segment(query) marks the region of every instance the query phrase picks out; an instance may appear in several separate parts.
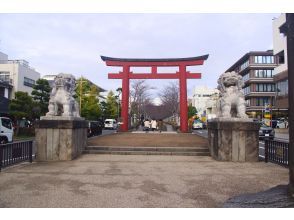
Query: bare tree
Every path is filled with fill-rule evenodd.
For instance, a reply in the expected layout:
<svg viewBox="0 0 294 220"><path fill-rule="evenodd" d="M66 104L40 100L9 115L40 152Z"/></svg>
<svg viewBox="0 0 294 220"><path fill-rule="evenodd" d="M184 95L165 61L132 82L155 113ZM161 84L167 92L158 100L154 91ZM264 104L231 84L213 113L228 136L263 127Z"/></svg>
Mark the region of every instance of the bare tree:
<svg viewBox="0 0 294 220"><path fill-rule="evenodd" d="M170 83L160 91L159 96L161 100L162 104L171 115L175 115L179 113L179 88L178 83L174 82L172 82Z"/></svg>
<svg viewBox="0 0 294 220"><path fill-rule="evenodd" d="M152 103L150 90L155 89L155 88L147 84L145 80L134 80L131 84L130 96L131 96L130 102L131 110L131 115L136 114L138 118L141 114L146 115L145 108L145 106L150 104L151 103Z"/></svg>

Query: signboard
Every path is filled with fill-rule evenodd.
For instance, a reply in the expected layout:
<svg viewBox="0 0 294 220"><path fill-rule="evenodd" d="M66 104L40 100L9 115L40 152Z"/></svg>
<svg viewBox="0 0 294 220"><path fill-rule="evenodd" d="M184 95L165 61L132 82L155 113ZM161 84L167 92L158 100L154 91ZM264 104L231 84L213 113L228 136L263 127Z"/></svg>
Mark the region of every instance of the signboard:
<svg viewBox="0 0 294 220"><path fill-rule="evenodd" d="M263 116L263 120L264 122L267 126L271 126L272 113L271 109L271 105L267 103L266 103L264 107L263 113L264 112Z"/></svg>

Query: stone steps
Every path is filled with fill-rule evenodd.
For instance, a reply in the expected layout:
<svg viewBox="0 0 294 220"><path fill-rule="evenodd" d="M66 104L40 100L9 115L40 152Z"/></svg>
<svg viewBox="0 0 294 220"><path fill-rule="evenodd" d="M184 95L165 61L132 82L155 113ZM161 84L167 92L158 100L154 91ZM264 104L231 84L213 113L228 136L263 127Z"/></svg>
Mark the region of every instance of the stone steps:
<svg viewBox="0 0 294 220"><path fill-rule="evenodd" d="M168 155L189 156L210 156L209 150L206 146L192 147L141 147L135 146L137 147L127 147L107 146L87 146L83 153L88 154L107 154L128 155Z"/></svg>

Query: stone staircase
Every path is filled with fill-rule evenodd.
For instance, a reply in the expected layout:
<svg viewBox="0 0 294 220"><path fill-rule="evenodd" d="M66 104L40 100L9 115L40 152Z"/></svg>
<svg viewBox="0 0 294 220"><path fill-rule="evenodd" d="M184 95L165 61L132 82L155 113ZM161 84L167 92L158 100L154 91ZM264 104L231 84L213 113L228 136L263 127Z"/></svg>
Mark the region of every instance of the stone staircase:
<svg viewBox="0 0 294 220"><path fill-rule="evenodd" d="M187 147L149 147L131 146L125 147L127 146L87 146L83 152L85 154L106 154L127 155L167 155L188 156L210 156L209 150L208 150L207 146Z"/></svg>

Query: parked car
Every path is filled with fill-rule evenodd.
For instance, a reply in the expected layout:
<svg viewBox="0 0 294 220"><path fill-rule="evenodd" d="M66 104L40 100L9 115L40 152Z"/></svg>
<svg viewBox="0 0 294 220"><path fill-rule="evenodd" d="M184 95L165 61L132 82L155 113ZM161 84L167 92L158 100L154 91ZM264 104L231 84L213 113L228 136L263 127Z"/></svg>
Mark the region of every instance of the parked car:
<svg viewBox="0 0 294 220"><path fill-rule="evenodd" d="M273 128L263 123L260 124L259 135L259 139L269 139L273 140L275 136L275 132Z"/></svg>
<svg viewBox="0 0 294 220"><path fill-rule="evenodd" d="M0 144L5 144L9 142L13 142L13 133L14 135L13 127L11 119L10 119L6 117L0 117Z"/></svg>
<svg viewBox="0 0 294 220"><path fill-rule="evenodd" d="M116 120L114 119L106 119L104 123L104 128L107 129L113 129L111 130L117 129L117 125L118 127Z"/></svg>
<svg viewBox="0 0 294 220"><path fill-rule="evenodd" d="M193 121L192 128L193 130L198 129L203 129L203 124L201 120L197 119Z"/></svg>
<svg viewBox="0 0 294 220"><path fill-rule="evenodd" d="M99 121L89 121L88 124L89 124L88 127L88 133L87 135L88 137L100 135L102 134L103 127L103 123Z"/></svg>
<svg viewBox="0 0 294 220"><path fill-rule="evenodd" d="M276 128L287 128L288 126L288 122L285 120L278 120L277 123Z"/></svg>

